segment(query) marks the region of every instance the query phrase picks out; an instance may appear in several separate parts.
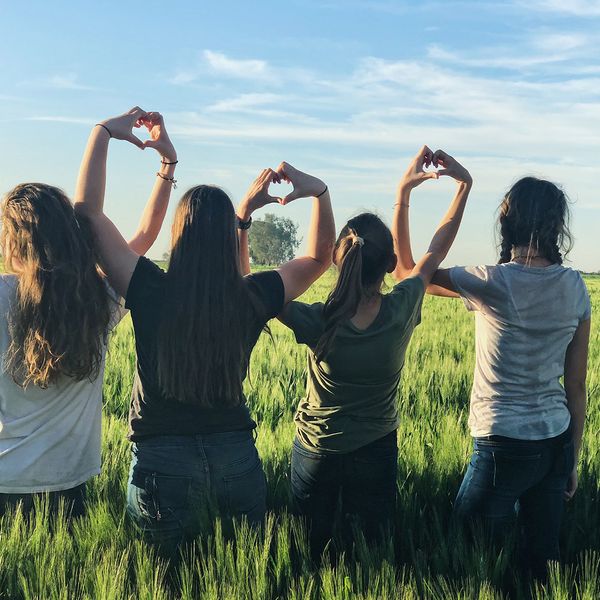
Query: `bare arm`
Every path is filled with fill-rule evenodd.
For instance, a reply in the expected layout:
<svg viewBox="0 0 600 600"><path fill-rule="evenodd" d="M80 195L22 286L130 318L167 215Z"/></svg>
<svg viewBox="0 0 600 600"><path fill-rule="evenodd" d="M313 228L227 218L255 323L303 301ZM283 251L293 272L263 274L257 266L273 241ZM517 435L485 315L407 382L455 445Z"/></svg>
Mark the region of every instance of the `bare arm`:
<svg viewBox="0 0 600 600"><path fill-rule="evenodd" d="M283 280L285 292L285 303L290 302L305 292L327 269L331 265L335 236L335 223L328 188L322 180L302 172L285 162L280 165L277 171L281 177L293 184L294 188L292 192L280 201L284 205L296 199L306 197L313 197L312 213L307 242L306 255L290 261L281 266L278 271Z"/></svg>
<svg viewBox="0 0 600 600"><path fill-rule="evenodd" d="M127 243L116 227L104 213L103 209L106 178L106 163L109 141L111 136L117 139L125 139L143 148L144 144L132 134L132 127L141 125L147 114L137 107L124 115L103 122L104 127L96 126L91 132L81 165L75 195L75 210L89 219L97 239L102 267L114 289L122 296L126 295L128 286L139 256ZM152 220L158 217L164 218L165 206L163 211L159 205L170 192L171 183L159 177L158 184L169 188L165 191L159 191L158 196L152 195L147 219L142 219L143 234L134 236L133 245L141 249L152 246L151 236L158 233L161 225ZM158 140L150 140L149 146Z"/></svg>
<svg viewBox="0 0 600 600"><path fill-rule="evenodd" d="M255 211L270 203L278 203L279 199L269 195L268 190L271 183L279 183L281 179L280 175L271 169L264 169L254 181L248 190L237 209L237 217L242 221L247 222ZM249 244L249 229L238 229L238 240L240 271L243 275L248 275L251 271L250 265Z"/></svg>
<svg viewBox="0 0 600 600"><path fill-rule="evenodd" d="M129 242L129 248L139 255L145 255L155 242L162 227L173 187L169 181L157 176L150 196L143 212L136 232ZM159 172L165 177L173 179L177 161L177 154L166 132L162 116L158 113L148 113L145 123L149 129L152 139L145 143L145 147L155 147L161 156L161 161Z"/></svg>
<svg viewBox="0 0 600 600"><path fill-rule="evenodd" d="M400 281L411 275L415 266L410 239L409 211L411 191L426 179L438 179L438 172L425 172L422 167L431 165L433 153L427 146L423 147L409 166L398 187L392 225L392 231L397 262L393 275L396 280ZM453 290L436 285L435 276L433 283L427 286L427 292L434 295L450 297L459 297Z"/></svg>
<svg viewBox="0 0 600 600"><path fill-rule="evenodd" d="M440 223L431 241L428 249L424 256L419 260L411 272L411 275L421 277L426 287L430 284L433 276L446 256L457 234L472 184L472 179L468 171L454 159L443 151L439 150L433 154L432 163L436 166L440 165L444 168L438 171L438 175L442 176L447 175L453 177L457 182L457 189L454 197L446 213Z"/></svg>
<svg viewBox="0 0 600 600"><path fill-rule="evenodd" d="M580 323L571 342L568 347L565 360L564 383L567 399L567 406L571 416L571 425L575 451L575 463L565 495L567 500L574 496L577 486L577 465L582 443L587 403L587 391L586 386L588 353L591 322L589 319Z"/></svg>

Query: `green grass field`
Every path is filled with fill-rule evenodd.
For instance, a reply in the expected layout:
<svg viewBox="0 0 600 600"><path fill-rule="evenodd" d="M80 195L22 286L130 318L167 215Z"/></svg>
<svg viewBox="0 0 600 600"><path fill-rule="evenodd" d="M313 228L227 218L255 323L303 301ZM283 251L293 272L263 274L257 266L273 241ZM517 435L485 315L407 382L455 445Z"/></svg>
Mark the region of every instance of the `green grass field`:
<svg viewBox="0 0 600 600"><path fill-rule="evenodd" d="M396 538L383 547L367 549L359 543L354 553L340 558L335 565L310 565L305 532L300 522L289 516L289 467L294 409L304 390L305 351L279 323L272 324L274 342L264 335L254 351L247 391L250 408L259 425L257 443L269 484L268 504L271 511L264 533L239 529L234 542L225 542L217 529L187 550L174 587L165 584L164 565L155 559L150 548L139 541L124 512L129 456L126 419L135 362L131 325L128 318L112 337L106 372L102 474L90 484L90 513L76 525L71 536L60 520L51 528L41 515L28 525L18 514L0 522L0 599L150 599L173 598L256 599L286 598L299 599L464 598L504 598L502 591L515 585L513 547L509 544L500 556L493 555L482 539L471 545L447 535L452 504L471 450L466 421L474 360L473 318L459 301L427 297L424 304L422 325L417 329L410 346L398 398L401 413L397 524ZM600 599L600 438L600 327L593 325L589 370L589 415L580 469L580 486L575 499L569 503L563 529L564 566L553 568L548 589L534 588L532 597L554 599ZM307 300L324 299L332 280L328 275L305 295ZM600 315L600 278L587 278L595 312Z"/></svg>

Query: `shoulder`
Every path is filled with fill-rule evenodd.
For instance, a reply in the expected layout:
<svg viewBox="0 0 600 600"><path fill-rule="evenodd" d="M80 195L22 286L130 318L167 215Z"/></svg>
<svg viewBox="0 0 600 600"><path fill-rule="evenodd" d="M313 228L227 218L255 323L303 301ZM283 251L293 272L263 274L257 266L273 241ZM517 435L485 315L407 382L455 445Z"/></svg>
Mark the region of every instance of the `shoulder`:
<svg viewBox="0 0 600 600"><path fill-rule="evenodd" d="M283 308L285 293L283 281L278 271L270 270L250 274L243 278L250 290L258 296L264 305L269 319L278 315Z"/></svg>
<svg viewBox="0 0 600 600"><path fill-rule="evenodd" d="M127 290L125 307L129 309L134 309L139 301L149 294L154 294L163 289L166 274L160 267L144 256L140 256L133 273Z"/></svg>
<svg viewBox="0 0 600 600"><path fill-rule="evenodd" d="M391 294L398 294L406 292L420 292L424 294L425 290L424 282L422 278L418 276L410 277L404 279L395 285L392 289Z"/></svg>
<svg viewBox="0 0 600 600"><path fill-rule="evenodd" d="M294 333L297 342L312 347L316 345L324 329L323 310L324 305L322 302L310 304L297 301L292 301L285 306L284 322Z"/></svg>

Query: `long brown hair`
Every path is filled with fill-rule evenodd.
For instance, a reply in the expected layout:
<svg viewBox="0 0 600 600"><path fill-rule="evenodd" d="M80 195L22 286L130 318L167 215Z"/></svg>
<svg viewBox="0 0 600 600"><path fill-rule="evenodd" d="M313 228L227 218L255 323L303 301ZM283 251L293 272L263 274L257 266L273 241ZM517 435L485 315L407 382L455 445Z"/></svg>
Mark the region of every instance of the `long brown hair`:
<svg viewBox="0 0 600 600"><path fill-rule="evenodd" d="M252 317L261 307L240 273L236 217L232 202L224 191L214 186L202 185L192 188L184 194L177 207L172 228L171 256L166 277L167 281L163 315L158 338L158 381L166 396L181 402L206 407L224 407L238 405L242 399L242 382L247 366L247 348Z"/></svg>
<svg viewBox="0 0 600 600"><path fill-rule="evenodd" d="M539 254L553 263L562 264L564 257L572 248L572 238L569 228L570 214L567 197L563 190L553 183L533 177L525 177L516 182L506 194L500 206L499 213L500 255L499 263L511 262L513 246L529 247L531 254Z"/></svg>
<svg viewBox="0 0 600 600"><path fill-rule="evenodd" d="M32 384L45 389L62 375L79 380L94 379L99 375L110 318L109 298L106 287L97 270L97 256L90 229L86 221L76 216L68 197L59 188L39 183L20 184L7 194L2 204L2 232L0 241L5 253L5 268L18 274L16 298L11 306L8 319L10 342L5 358L5 369L10 372L15 382L24 387Z"/></svg>
<svg viewBox="0 0 600 600"><path fill-rule="evenodd" d="M339 268L339 275L335 287L329 295L323 309L325 328L315 348L315 354L318 361L324 360L330 350L340 324L354 316L358 309L361 299L370 293L377 293L384 276L394 264L393 238L389 229L378 216L371 213L363 213L348 221L339 234L334 250L333 262Z"/></svg>

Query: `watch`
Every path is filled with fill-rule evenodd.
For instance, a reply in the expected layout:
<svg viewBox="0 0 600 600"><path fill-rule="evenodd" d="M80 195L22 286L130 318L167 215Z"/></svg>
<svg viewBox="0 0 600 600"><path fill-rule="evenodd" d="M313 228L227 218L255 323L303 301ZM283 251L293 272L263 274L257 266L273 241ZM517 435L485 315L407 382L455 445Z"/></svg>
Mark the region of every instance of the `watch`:
<svg viewBox="0 0 600 600"><path fill-rule="evenodd" d="M252 217L250 216L247 221L243 221L240 217L237 217L237 228L241 230L247 230L251 227L252 223Z"/></svg>

